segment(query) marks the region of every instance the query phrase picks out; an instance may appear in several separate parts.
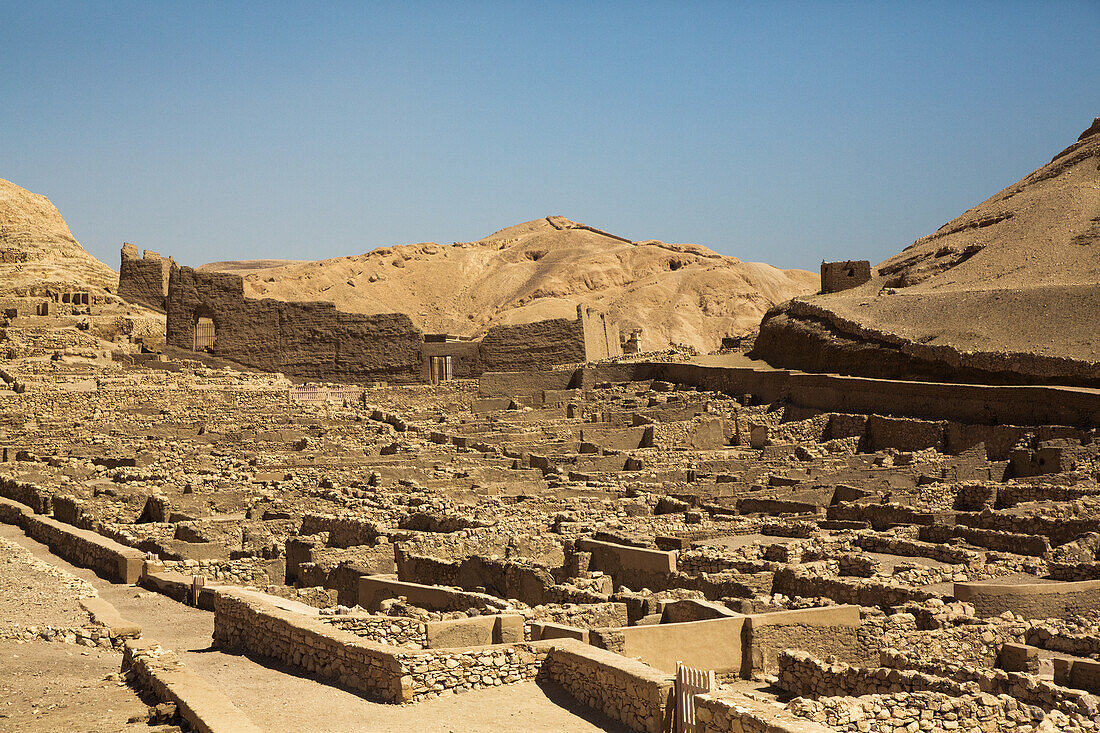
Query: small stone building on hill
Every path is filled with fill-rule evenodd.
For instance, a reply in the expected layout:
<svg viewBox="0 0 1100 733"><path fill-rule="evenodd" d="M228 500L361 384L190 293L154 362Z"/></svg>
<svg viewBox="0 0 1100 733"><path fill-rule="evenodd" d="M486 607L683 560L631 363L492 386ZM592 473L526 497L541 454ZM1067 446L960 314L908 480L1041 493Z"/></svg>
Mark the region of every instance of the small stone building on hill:
<svg viewBox="0 0 1100 733"><path fill-rule="evenodd" d="M830 293L843 291L860 285L870 280L872 275L869 260L856 261L822 262L821 267L821 293Z"/></svg>

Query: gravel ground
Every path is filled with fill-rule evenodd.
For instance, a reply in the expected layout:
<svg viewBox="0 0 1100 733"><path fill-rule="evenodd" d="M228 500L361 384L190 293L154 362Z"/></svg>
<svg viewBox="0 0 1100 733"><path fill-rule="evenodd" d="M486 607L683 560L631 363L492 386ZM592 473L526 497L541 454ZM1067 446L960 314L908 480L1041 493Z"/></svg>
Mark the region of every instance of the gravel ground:
<svg viewBox="0 0 1100 733"><path fill-rule="evenodd" d="M79 599L96 595L95 590L87 582L35 557L27 549L0 537L0 638L30 627L80 628L91 620L79 603Z"/></svg>

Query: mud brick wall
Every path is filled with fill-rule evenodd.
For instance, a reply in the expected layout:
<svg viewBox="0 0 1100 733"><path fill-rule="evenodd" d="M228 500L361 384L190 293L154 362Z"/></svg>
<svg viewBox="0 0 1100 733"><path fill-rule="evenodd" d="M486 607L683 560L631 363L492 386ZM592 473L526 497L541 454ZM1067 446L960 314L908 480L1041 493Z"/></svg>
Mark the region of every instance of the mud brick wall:
<svg viewBox="0 0 1100 733"><path fill-rule="evenodd" d="M421 334L406 314L363 315L338 311L334 305L326 302L292 303L268 299L245 298L242 278L229 273L203 273L176 267L171 271L167 304L167 344L187 351L193 348L195 324L199 317L210 317L215 327L214 354L253 367L306 379L357 380L381 380L403 383L419 382Z"/></svg>
<svg viewBox="0 0 1100 733"><path fill-rule="evenodd" d="M553 364L580 363L587 362L583 322L579 319L551 319L532 323L509 326L499 326L491 328L482 340L479 350L481 371L517 371L538 370Z"/></svg>
<svg viewBox="0 0 1100 733"><path fill-rule="evenodd" d="M134 245L127 243L122 246L119 281L118 296L126 301L161 311L165 310L170 272L174 263L171 258L163 258L157 253L146 249L143 257L138 257L138 250Z"/></svg>
<svg viewBox="0 0 1100 733"><path fill-rule="evenodd" d="M612 652L595 648L574 640L557 640L543 663L540 677L556 682L578 701L623 723L628 729L642 733L659 733L670 728L672 711L673 675L661 672L639 662L622 657Z"/></svg>
<svg viewBox="0 0 1100 733"><path fill-rule="evenodd" d="M822 262L820 270L821 288L821 293L833 293L856 287L871 279L871 267L868 260L852 261Z"/></svg>

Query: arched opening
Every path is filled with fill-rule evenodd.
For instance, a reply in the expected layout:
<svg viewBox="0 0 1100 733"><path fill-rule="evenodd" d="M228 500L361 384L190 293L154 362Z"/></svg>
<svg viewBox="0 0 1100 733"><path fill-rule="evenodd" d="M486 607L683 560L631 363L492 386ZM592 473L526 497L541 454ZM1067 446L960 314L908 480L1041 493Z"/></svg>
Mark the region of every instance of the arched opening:
<svg viewBox="0 0 1100 733"><path fill-rule="evenodd" d="M213 319L209 316L204 316L196 314L194 326L193 351L204 351L209 353L213 353L215 344L216 330Z"/></svg>

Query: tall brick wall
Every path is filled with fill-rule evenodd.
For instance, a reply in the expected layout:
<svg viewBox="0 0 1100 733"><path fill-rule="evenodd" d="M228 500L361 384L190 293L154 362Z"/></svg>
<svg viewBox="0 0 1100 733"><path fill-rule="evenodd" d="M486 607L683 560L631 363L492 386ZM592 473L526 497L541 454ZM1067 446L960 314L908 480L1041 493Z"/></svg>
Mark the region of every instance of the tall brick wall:
<svg viewBox="0 0 1100 733"><path fill-rule="evenodd" d="M482 340L480 348L481 371L522 371L542 369L548 365L587 362L583 321L579 318L575 320L567 319L553 319L518 325L492 327Z"/></svg>
<svg viewBox="0 0 1100 733"><path fill-rule="evenodd" d="M163 258L156 252L145 250L143 257L139 257L137 247L126 242L122 247L119 279L118 296L126 301L162 311L166 309L166 302L170 273L175 262L170 258Z"/></svg>
<svg viewBox="0 0 1100 733"><path fill-rule="evenodd" d="M420 381L422 335L405 314L364 315L338 311L334 304L322 302L292 303L269 299L255 300L244 297L243 281L239 276L228 273L201 273L187 267L173 267L170 278L167 309L167 344L187 351L193 348L195 324L199 317L211 318L215 326L214 354L250 366L302 378L358 381L382 380L400 383Z"/></svg>

